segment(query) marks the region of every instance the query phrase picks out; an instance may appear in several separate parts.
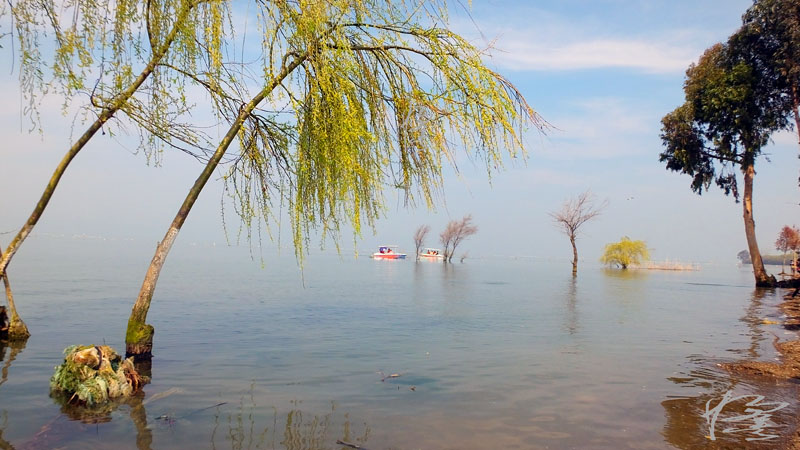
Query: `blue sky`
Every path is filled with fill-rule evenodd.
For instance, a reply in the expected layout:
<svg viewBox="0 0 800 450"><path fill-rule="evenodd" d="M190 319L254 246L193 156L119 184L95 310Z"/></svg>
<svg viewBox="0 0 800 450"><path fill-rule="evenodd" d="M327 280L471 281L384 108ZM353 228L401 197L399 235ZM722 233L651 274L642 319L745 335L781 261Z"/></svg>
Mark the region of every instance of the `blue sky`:
<svg viewBox="0 0 800 450"><path fill-rule="evenodd" d="M564 200L588 189L610 204L601 217L585 226L578 245L583 259L595 263L605 244L625 236L646 240L654 258L734 264L737 251L746 248L740 206L716 189L699 197L690 191L688 177L666 171L658 161L660 118L683 102L682 82L685 68L707 48L735 31L750 1L585 1L571 0L528 2L474 0L470 18L455 9L451 25L478 45L494 47L489 63L510 79L544 118L555 127L545 136L528 133L529 157L526 163L508 162L505 170L495 174L490 187L483 168L461 163L461 176L447 176L445 203L435 211L403 208L400 196L387 193L388 216L377 224L375 236L367 230L356 246L366 253L379 243L397 243L409 250L414 229L422 223L432 225L434 238L449 220L471 213L481 231L462 246L472 256L532 256L566 262L572 253L567 240L553 225L547 213L559 208ZM39 233L72 235L83 234L133 240L149 246L158 242L201 167L187 155L167 152L160 167L147 166L143 155L135 155L129 142L99 135L73 163L38 228ZM5 141L0 167L0 233L17 229L27 217L51 172L70 142L72 118L62 116L57 99L48 100L43 109L44 135L29 134L20 113L20 97L8 45L3 49L1 126ZM781 225L800 224L798 178L800 167L796 135L783 133L766 149L771 161L758 161L754 203L758 237L763 253L774 253L773 244ZM182 231L178 244L225 242L220 217L221 183L210 183ZM351 240L345 235L343 253L352 252ZM0 242L7 243L11 235L0 234Z"/></svg>

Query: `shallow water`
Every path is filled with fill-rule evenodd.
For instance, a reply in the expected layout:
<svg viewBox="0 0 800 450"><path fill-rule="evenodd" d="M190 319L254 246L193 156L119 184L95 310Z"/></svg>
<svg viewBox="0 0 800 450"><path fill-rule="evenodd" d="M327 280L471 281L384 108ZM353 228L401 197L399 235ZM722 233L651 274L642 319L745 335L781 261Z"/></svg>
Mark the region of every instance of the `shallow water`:
<svg viewBox="0 0 800 450"><path fill-rule="evenodd" d="M781 293L754 291L749 270L734 266L705 266L698 272L618 272L585 262L576 281L571 277L569 264L525 259L468 259L465 264L374 260L322 254L310 257L302 276L291 254L265 254L265 268L237 248L179 246L173 251L161 278L148 321L156 327L152 382L142 396L96 417L78 417L48 397L48 380L66 345L105 343L122 350L126 320L154 245L131 242L73 241L39 237L21 251L10 273L19 307L33 335L24 348L2 348L3 365L0 389L0 443L20 448L209 448L340 449L339 439L371 449L702 448L780 447L782 441L767 436L790 433L798 410L798 386L793 383L760 383L733 377L715 364L744 358L773 359L772 336L794 337L778 325L763 324L763 319L781 320L775 309ZM726 421L742 414L753 396L723 404L713 431L703 414L717 406L729 390L732 396L763 395L764 399L749 406L752 420ZM775 400L789 403L775 410Z"/></svg>

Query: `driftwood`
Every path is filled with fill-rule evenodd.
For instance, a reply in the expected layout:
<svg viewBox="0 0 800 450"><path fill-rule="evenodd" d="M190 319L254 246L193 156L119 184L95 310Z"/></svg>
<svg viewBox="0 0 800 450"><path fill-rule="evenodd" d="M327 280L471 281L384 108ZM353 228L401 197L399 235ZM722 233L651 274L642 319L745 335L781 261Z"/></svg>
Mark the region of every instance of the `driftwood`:
<svg viewBox="0 0 800 450"><path fill-rule="evenodd" d="M376 372L382 376L381 381L383 382L387 379L397 378L401 376L401 374L397 373L389 374L391 375L387 375L382 371Z"/></svg>
<svg viewBox="0 0 800 450"><path fill-rule="evenodd" d="M340 440L337 440L335 444L355 449L364 450L368 450L367 448L359 445Z"/></svg>
<svg viewBox="0 0 800 450"><path fill-rule="evenodd" d="M180 416L175 416L168 414L166 414L156 417L155 420L161 420L171 424L180 419L182 419L192 415L203 411L221 406L227 404L227 402L221 402L213 405L195 410L187 413Z"/></svg>

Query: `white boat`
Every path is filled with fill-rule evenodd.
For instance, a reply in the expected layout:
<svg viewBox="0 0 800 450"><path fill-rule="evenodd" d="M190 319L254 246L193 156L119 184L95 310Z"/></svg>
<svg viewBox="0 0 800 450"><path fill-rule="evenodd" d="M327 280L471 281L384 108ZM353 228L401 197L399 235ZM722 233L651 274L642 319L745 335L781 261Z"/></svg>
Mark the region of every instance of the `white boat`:
<svg viewBox="0 0 800 450"><path fill-rule="evenodd" d="M397 245L383 245L378 247L378 251L372 254L372 259L406 259L407 254L399 252Z"/></svg>
<svg viewBox="0 0 800 450"><path fill-rule="evenodd" d="M420 259L433 260L440 260L445 258L440 249L434 248L424 248L419 255Z"/></svg>

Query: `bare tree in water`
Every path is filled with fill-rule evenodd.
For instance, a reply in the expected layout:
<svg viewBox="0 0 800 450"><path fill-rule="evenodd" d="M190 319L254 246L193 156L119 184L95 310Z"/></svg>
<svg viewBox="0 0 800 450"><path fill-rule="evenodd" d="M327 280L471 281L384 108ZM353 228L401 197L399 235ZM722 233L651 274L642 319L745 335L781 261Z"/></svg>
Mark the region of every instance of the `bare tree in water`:
<svg viewBox="0 0 800 450"><path fill-rule="evenodd" d="M444 249L444 262L451 262L456 249L461 242L468 237L476 234L478 230L477 226L472 225L472 215L466 215L460 220L450 221L445 229L440 235L440 241L443 245Z"/></svg>
<svg viewBox="0 0 800 450"><path fill-rule="evenodd" d="M588 189L576 197L565 201L560 210L549 213L556 225L569 238L573 251L572 270L573 276L577 276L578 255L576 241L579 230L582 225L600 215L607 206L609 202L605 201L598 205L595 204L594 197Z"/></svg>
<svg viewBox="0 0 800 450"><path fill-rule="evenodd" d="M414 232L414 240L416 252L416 260L419 260L420 256L420 249L422 248L425 239L430 231L430 225L422 225Z"/></svg>

